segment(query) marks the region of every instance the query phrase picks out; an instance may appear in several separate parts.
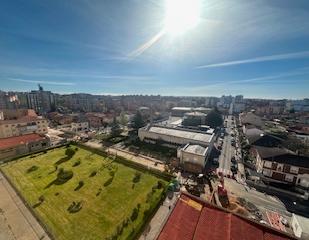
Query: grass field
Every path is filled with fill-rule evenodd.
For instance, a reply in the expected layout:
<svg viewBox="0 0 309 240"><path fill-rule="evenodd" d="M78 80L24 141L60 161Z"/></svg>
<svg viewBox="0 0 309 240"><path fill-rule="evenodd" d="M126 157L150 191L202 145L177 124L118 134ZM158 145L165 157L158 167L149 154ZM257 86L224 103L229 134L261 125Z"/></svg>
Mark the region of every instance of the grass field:
<svg viewBox="0 0 309 240"><path fill-rule="evenodd" d="M156 207L161 197L164 188L157 187L159 179L166 186L165 181L147 173L138 172L134 169L115 162L111 159L100 156L84 149L71 146L72 149L77 149L73 157L67 159L65 153L66 147L50 150L46 153L40 153L33 156L28 156L15 161L1 167L6 174L20 191L29 204L48 227L56 239L62 240L85 239L130 239L140 231L148 209L152 209ZM63 184L52 184L62 170L73 172L73 177ZM82 208L74 213L67 210L75 201L76 205L79 201ZM56 169L55 165L61 158L62 160ZM78 183L82 181L83 185ZM138 180L139 173L141 174Z"/></svg>

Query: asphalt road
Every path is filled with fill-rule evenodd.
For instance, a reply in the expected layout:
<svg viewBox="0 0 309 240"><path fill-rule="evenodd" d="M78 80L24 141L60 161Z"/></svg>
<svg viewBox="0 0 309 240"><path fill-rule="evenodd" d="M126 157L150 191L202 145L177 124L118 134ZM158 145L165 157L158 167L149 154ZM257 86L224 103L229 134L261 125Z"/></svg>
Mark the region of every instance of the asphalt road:
<svg viewBox="0 0 309 240"><path fill-rule="evenodd" d="M231 133L233 124L232 123L232 116L228 116L227 120L226 131L226 135L223 140L223 144L220 156L219 157L219 166L217 171L220 172L222 172L225 176L228 175L232 175L231 170L230 172L231 164L231 159L235 152L235 148L231 145L231 142L232 138L230 134Z"/></svg>

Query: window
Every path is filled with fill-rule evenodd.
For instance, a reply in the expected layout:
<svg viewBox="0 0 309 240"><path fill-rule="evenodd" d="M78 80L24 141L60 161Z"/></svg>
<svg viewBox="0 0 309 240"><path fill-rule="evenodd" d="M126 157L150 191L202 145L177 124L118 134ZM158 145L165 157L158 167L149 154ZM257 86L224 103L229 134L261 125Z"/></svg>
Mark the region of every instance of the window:
<svg viewBox="0 0 309 240"><path fill-rule="evenodd" d="M289 182L293 182L294 176L289 174L286 174L285 177L285 181Z"/></svg>
<svg viewBox="0 0 309 240"><path fill-rule="evenodd" d="M297 167L291 166L290 171L290 173L298 174L299 168Z"/></svg>
<svg viewBox="0 0 309 240"><path fill-rule="evenodd" d="M271 170L267 169L263 169L263 175L270 177L272 176L272 174Z"/></svg>
<svg viewBox="0 0 309 240"><path fill-rule="evenodd" d="M277 167L277 171L278 171L282 172L283 170L283 164L278 164Z"/></svg>
<svg viewBox="0 0 309 240"><path fill-rule="evenodd" d="M273 167L272 166L272 162L268 161L264 161L264 167L269 168Z"/></svg>

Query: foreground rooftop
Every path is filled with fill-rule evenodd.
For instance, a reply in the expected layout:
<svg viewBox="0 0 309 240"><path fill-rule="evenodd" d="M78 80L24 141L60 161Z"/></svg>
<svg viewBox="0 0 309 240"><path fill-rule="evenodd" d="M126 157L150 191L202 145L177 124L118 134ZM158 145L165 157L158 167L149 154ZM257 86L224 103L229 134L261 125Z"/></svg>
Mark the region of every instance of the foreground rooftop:
<svg viewBox="0 0 309 240"><path fill-rule="evenodd" d="M249 240L255 239L256 240L279 240L294 239L293 237L263 225L227 211L223 209L210 204L188 194L182 193L170 215L157 240L203 240L207 239L212 240L228 240L232 239Z"/></svg>

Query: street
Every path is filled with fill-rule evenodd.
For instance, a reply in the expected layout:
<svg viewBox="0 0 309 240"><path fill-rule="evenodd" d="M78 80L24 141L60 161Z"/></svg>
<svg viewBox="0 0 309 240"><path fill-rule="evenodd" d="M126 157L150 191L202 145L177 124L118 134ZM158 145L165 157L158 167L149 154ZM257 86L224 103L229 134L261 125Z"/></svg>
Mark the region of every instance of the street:
<svg viewBox="0 0 309 240"><path fill-rule="evenodd" d="M221 153L219 157L219 166L217 170L218 173L222 173L225 176L230 176L232 175L231 168L231 159L235 152L235 148L231 145L232 136L230 135L232 131L233 123L232 116L228 116L226 119L226 130L225 128L226 133L225 138L224 136L223 143Z"/></svg>

